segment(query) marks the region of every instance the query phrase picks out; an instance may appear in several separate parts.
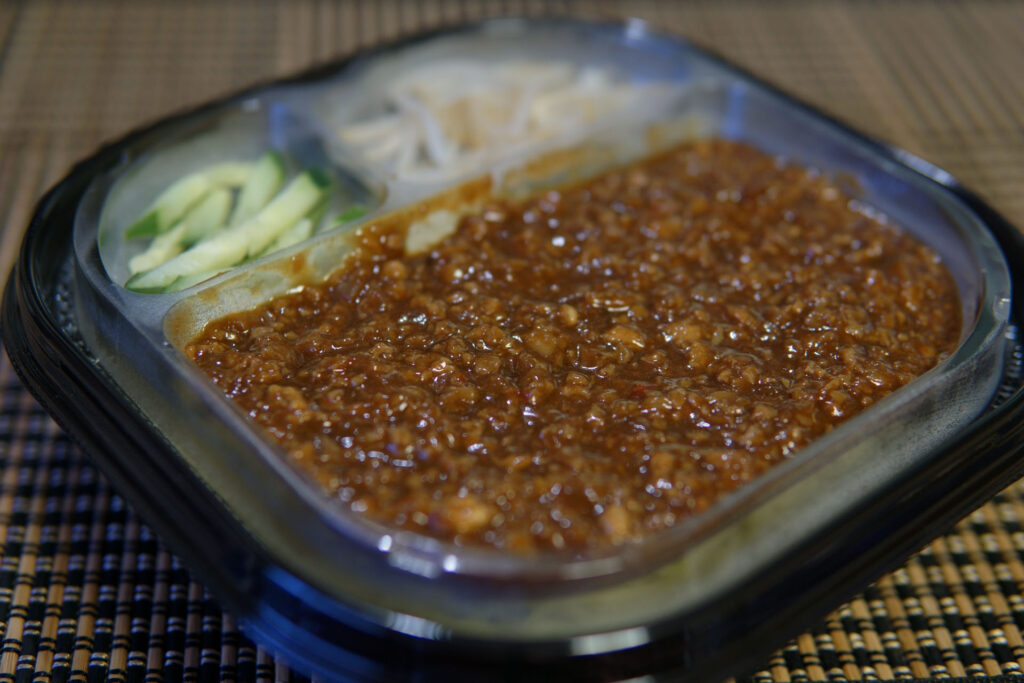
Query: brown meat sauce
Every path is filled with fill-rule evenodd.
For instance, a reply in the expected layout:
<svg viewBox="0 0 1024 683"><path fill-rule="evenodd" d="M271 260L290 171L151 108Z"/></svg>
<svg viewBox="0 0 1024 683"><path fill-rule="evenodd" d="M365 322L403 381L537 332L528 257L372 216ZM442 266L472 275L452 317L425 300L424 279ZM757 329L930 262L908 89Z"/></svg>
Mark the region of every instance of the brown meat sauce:
<svg viewBox="0 0 1024 683"><path fill-rule="evenodd" d="M335 498L380 523L459 543L526 553L555 549L592 550L640 539L691 516L931 367L955 348L961 317L955 282L932 250L860 208L827 179L738 143L705 141L689 144L575 187L514 203L496 201L461 221L456 233L424 255L406 256L401 231L371 226L363 231L360 248L328 281L212 323L186 347L189 356Z"/></svg>

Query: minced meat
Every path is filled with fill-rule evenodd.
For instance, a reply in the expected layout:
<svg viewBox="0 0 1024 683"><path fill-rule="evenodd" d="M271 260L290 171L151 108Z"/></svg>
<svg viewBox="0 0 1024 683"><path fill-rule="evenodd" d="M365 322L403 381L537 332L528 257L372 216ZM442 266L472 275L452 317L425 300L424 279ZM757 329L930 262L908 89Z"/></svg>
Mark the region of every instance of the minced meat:
<svg viewBox="0 0 1024 683"><path fill-rule="evenodd" d="M341 504L382 523L460 544L525 553L563 549L579 553L641 539L693 515L938 363L958 342L961 313L954 281L932 250L857 204L826 178L738 143L701 140L576 186L518 202L496 201L462 220L454 234L422 255L404 254L402 231L377 225L364 228L358 250L328 281L212 323L186 349L195 362Z"/></svg>

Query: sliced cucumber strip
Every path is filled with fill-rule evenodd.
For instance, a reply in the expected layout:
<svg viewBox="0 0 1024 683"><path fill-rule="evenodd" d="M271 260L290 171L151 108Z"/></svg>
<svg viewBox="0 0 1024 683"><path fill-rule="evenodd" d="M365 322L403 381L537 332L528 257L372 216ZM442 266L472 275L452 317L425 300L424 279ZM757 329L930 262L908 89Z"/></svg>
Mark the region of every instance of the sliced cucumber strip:
<svg viewBox="0 0 1024 683"><path fill-rule="evenodd" d="M297 176L253 218L227 231L232 234L237 234L248 244L247 256L252 257L260 254L289 228L313 210L326 195L330 182L329 176L321 169L309 169Z"/></svg>
<svg viewBox="0 0 1024 683"><path fill-rule="evenodd" d="M329 197L325 194L313 209L298 222L283 233L259 255L261 257L297 243L309 238L317 229L329 204Z"/></svg>
<svg viewBox="0 0 1024 683"><path fill-rule="evenodd" d="M274 150L263 155L257 162L253 171L239 193L236 205L228 222L230 226L238 225L254 216L264 207L268 204L284 183L285 177L284 161L281 155Z"/></svg>
<svg viewBox="0 0 1024 683"><path fill-rule="evenodd" d="M207 280L222 272L222 270L201 273L196 275L182 276L178 278L163 290L165 292L174 292L183 290L189 288Z"/></svg>
<svg viewBox="0 0 1024 683"><path fill-rule="evenodd" d="M253 164L240 162L223 162L182 178L172 184L160 194L138 220L127 228L124 238L131 239L156 235L169 229L195 204L214 188L227 186L232 187L241 186L252 172Z"/></svg>
<svg viewBox="0 0 1024 683"><path fill-rule="evenodd" d="M156 236L151 242L147 249L131 258L129 262L129 269L133 275L154 268L176 256L185 249L182 243L186 228L185 221L181 221L169 230Z"/></svg>
<svg viewBox="0 0 1024 683"><path fill-rule="evenodd" d="M180 277L207 273L211 276L242 261L246 255L247 245L245 241L229 230L217 234L199 243L168 261L151 270L135 275L126 282L125 287L130 290L142 292L163 292Z"/></svg>
<svg viewBox="0 0 1024 683"><path fill-rule="evenodd" d="M146 250L135 256L129 261L130 272L134 274L153 269L181 253L190 246L223 225L230 209L232 199L231 194L227 189L219 188L209 193L169 230L155 236Z"/></svg>
<svg viewBox="0 0 1024 683"><path fill-rule="evenodd" d="M307 217L302 219L277 238L268 248L265 253L270 254L303 241L312 236L313 232L314 222L311 218Z"/></svg>
<svg viewBox="0 0 1024 683"><path fill-rule="evenodd" d="M215 186L224 187L241 187L247 180L253 171L255 166L255 162L222 162L208 167L204 172L210 183Z"/></svg>
<svg viewBox="0 0 1024 683"><path fill-rule="evenodd" d="M291 227L322 205L330 184L329 177L320 169L309 169L295 178L255 216L241 224L216 232L175 257L148 271L136 274L126 282L125 287L133 291L146 292L172 291L205 279L261 253ZM184 284L177 281L184 278Z"/></svg>
<svg viewBox="0 0 1024 683"><path fill-rule="evenodd" d="M228 189L218 188L211 192L192 209L187 214L181 221L185 227L182 242L185 247L189 247L202 239L207 237L224 226L232 206L232 194Z"/></svg>
<svg viewBox="0 0 1024 683"><path fill-rule="evenodd" d="M360 205L356 204L348 207L344 209L336 215L332 224L332 227L360 218L368 213L368 209Z"/></svg>

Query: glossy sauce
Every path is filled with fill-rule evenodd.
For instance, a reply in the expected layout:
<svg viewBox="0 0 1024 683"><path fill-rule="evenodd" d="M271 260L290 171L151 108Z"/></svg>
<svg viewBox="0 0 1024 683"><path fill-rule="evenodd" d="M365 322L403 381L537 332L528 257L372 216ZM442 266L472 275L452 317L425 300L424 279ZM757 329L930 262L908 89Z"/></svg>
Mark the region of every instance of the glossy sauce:
<svg viewBox="0 0 1024 683"><path fill-rule="evenodd" d="M325 283L214 322L187 346L187 354L341 504L380 522L464 545L482 545L519 553L566 549L578 553L638 540L691 516L936 364L957 344L961 312L953 279L931 249L859 208L829 180L738 143L705 140L689 144L584 184L517 203L496 202L461 220L457 232L425 254L407 256L401 231L369 225L351 259Z"/></svg>

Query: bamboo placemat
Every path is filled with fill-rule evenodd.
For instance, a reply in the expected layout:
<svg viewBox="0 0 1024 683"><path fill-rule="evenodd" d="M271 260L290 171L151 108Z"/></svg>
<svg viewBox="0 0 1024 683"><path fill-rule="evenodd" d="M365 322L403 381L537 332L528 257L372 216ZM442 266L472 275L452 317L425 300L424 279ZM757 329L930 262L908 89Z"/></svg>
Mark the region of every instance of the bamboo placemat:
<svg viewBox="0 0 1024 683"><path fill-rule="evenodd" d="M1024 5L1001 2L778 2L448 2L391 2L6 2L0 6L0 273L6 273L36 198L79 157L135 126L190 104L420 29L497 14L569 14L587 17L641 16L658 28L681 33L856 126L938 163L975 189L1018 226L1024 220ZM0 680L302 680L285 664L240 635L233 620L109 487L84 456L30 398L2 357L0 375ZM766 661L754 681L1024 676L1024 483L1018 483Z"/></svg>

